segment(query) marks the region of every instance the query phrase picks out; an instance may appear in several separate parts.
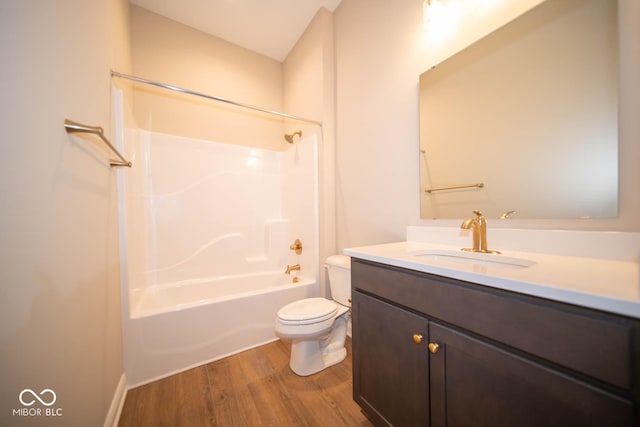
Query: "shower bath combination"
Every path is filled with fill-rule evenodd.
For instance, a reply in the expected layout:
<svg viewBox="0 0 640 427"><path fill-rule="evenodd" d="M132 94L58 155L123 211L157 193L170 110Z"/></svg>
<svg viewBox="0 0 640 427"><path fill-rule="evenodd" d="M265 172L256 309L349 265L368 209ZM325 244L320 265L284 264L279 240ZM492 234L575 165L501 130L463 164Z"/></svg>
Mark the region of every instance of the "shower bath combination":
<svg viewBox="0 0 640 427"><path fill-rule="evenodd" d="M152 132L139 129L128 129L123 133L135 157L151 159L124 173L127 218L122 220L127 259L126 284L123 290L129 315L124 319L127 374L129 386L135 386L275 340L274 321L278 309L293 301L318 295L318 258L315 214L317 141L311 135L294 150L272 151ZM172 167L176 164L197 165L176 172ZM221 205L220 198L228 193L235 196ZM251 156L260 159L258 163L246 162ZM304 267L303 274L295 268L295 263ZM284 274L289 265L291 275Z"/></svg>
<svg viewBox="0 0 640 427"><path fill-rule="evenodd" d="M275 340L274 321L278 309L293 301L318 295L318 261L315 203L317 195L315 172L318 145L315 136L310 136L294 150L272 151L152 132L140 129L126 129L123 133L134 158L150 158L123 174L124 218L122 222L122 240L127 245L126 284L123 289L128 315L124 322L127 374L129 386L135 386ZM297 264L304 266L304 274L284 274L286 266ZM220 198L228 193L235 196L221 205ZM194 166L175 171L175 163ZM246 162L251 156L259 159L258 163Z"/></svg>
<svg viewBox="0 0 640 427"><path fill-rule="evenodd" d="M121 89L114 88L115 146L130 157L149 159L130 169L117 171L119 205L123 206L119 214L119 233L123 270L122 278L124 346L124 362L128 386L136 386L275 340L274 321L278 309L293 301L318 295L317 190L317 134L308 135L301 142L302 130L285 137L297 146L295 150L272 150L160 133L144 129L124 127L125 100ZM284 275L285 266L298 263L305 266L305 275ZM299 255L303 244L291 241L298 237L305 242L305 251ZM235 196L222 205L219 201L229 193ZM286 117L321 125L317 122L286 115ZM184 90L186 94L203 95ZM135 77L135 82L148 83ZM190 167L176 168L176 164Z"/></svg>

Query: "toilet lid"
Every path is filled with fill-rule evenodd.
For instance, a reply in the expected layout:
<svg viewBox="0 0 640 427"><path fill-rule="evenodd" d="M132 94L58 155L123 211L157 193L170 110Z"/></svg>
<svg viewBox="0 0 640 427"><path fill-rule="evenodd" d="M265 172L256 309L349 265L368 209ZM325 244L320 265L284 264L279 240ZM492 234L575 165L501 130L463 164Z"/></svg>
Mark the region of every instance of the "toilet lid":
<svg viewBox="0 0 640 427"><path fill-rule="evenodd" d="M286 305L279 310L277 314L280 320L287 322L306 323L314 323L322 321L332 317L337 311L337 306L335 302L321 297L309 298L296 301Z"/></svg>

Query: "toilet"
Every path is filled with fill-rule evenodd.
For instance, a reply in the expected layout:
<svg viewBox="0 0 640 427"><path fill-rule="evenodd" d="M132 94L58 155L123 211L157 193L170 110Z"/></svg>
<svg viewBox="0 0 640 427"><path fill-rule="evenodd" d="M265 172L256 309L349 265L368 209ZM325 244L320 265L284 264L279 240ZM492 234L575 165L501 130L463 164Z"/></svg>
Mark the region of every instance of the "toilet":
<svg viewBox="0 0 640 427"><path fill-rule="evenodd" d="M276 335L285 340L291 340L291 348L290 367L295 374L302 376L308 376L314 374L343 361L347 354L345 346L351 294L350 257L341 255L335 255L327 258L326 263L329 278L332 300L320 297L298 300L284 306L278 311L275 329Z"/></svg>

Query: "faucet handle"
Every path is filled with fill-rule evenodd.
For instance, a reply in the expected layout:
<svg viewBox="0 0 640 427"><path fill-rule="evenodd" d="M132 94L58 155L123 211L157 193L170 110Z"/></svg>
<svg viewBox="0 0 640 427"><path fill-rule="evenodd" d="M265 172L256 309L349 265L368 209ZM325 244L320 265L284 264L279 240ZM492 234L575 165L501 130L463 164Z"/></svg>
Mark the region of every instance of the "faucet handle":
<svg viewBox="0 0 640 427"><path fill-rule="evenodd" d="M505 219L509 218L509 216L516 213L516 211L514 210L510 210L503 212L499 218L501 219Z"/></svg>
<svg viewBox="0 0 640 427"><path fill-rule="evenodd" d="M473 213L478 217L482 217L483 215L483 213L481 211L477 210L473 210Z"/></svg>
<svg viewBox="0 0 640 427"><path fill-rule="evenodd" d="M299 255L302 253L303 245L302 247L302 242L298 239L297 238L291 246L290 244L290 249L294 251L296 251L294 252Z"/></svg>

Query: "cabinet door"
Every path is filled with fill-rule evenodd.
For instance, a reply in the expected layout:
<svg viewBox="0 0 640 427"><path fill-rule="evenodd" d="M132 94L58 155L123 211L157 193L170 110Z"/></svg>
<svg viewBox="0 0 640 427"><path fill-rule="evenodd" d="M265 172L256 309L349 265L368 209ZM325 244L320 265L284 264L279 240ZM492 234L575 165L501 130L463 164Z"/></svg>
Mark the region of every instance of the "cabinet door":
<svg viewBox="0 0 640 427"><path fill-rule="evenodd" d="M433 426L597 426L629 426L633 424L632 403L554 370L484 342L435 323L431 322L429 328L431 341L438 344L438 351L430 356L431 413Z"/></svg>
<svg viewBox="0 0 640 427"><path fill-rule="evenodd" d="M428 350L428 323L426 319L397 307L353 290L352 294L353 360L353 371L354 399L376 425L415 426L427 426L429 421ZM422 342L418 343L414 342L414 334L422 336Z"/></svg>

